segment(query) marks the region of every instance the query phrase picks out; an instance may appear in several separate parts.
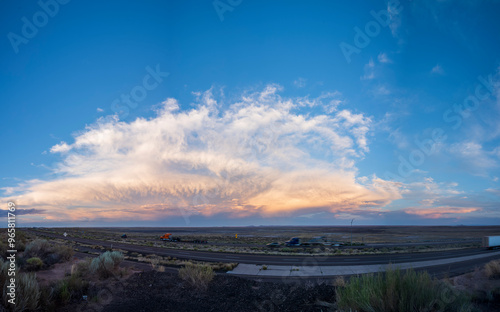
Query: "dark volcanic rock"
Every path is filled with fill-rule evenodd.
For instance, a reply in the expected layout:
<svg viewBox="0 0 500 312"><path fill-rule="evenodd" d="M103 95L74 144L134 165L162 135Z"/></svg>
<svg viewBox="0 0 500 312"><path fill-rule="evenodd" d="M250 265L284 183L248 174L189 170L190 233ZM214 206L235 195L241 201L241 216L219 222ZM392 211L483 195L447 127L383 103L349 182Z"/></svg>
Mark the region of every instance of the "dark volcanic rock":
<svg viewBox="0 0 500 312"><path fill-rule="evenodd" d="M113 300L102 310L107 312L116 311L128 311L132 312L147 311L173 311L177 312L190 311L253 311L329 311L325 306L318 305L318 301L333 302L335 295L334 287L330 285L314 285L274 283L266 282L259 282L226 275L216 275L206 290L198 290L179 278L176 274L151 271L145 273L137 274L129 278L123 290L113 295Z"/></svg>

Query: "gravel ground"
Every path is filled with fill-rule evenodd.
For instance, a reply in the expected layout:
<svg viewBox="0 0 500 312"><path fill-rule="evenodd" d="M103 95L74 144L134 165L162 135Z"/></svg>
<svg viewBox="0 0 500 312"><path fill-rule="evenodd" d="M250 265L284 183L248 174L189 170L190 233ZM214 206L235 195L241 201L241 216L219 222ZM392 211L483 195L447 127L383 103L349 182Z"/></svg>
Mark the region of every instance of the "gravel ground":
<svg viewBox="0 0 500 312"><path fill-rule="evenodd" d="M302 285L278 283L260 282L229 276L216 275L206 290L198 290L173 273L152 271L141 274L136 274L128 279L123 289L116 294L111 301L102 311L174 311L178 312L189 311L253 311L329 311L320 301L333 303L335 295L334 287L330 285Z"/></svg>

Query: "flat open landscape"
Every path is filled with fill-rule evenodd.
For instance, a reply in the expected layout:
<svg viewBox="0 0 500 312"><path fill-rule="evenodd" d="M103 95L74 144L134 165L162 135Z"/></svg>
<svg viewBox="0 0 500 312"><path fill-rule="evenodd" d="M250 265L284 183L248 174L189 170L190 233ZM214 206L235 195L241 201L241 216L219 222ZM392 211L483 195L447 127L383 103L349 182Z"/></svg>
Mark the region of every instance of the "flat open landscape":
<svg viewBox="0 0 500 312"><path fill-rule="evenodd" d="M382 264L393 262L395 270L385 274L396 274L394 278L419 283L427 278L426 287L434 288L439 297L452 292L455 298L446 305L453 311L462 305L468 307L468 311L492 311L499 307L500 291L500 258L495 251L487 251L476 243L482 236L498 233L499 227L388 227L353 227L353 238L372 237L365 245L345 246L330 248L297 247L280 253L263 246L258 249L248 248L245 257L240 249L227 258L233 248L211 251L196 249L187 251L183 242L191 239L208 240L207 244L191 243L190 246L210 246L214 249L235 245L257 246L268 241L281 241L296 235L305 239L326 235L341 240L348 227L244 227L192 228L49 228L24 229L18 233L19 241L18 265L22 274L37 274L31 277L40 286L32 291L41 295L29 310L52 311L156 311L165 309L171 311L280 311L338 311L339 307L354 306L361 298L350 298L348 294L355 287L358 274L346 274L320 278L307 275L307 266L362 265L375 262ZM274 267L265 264L258 266L270 273L258 277L227 274L240 263L269 263L273 261L286 265L291 253L303 266L296 266L295 279L271 275ZM469 255L481 255L481 259L465 261L451 265L439 265L415 271L397 270L398 264L419 259L445 259ZM158 239L165 231L180 236L182 242L165 242ZM116 264L99 266L106 261ZM462 230L460 238L456 232L457 228ZM213 255L212 261L206 255ZM369 248L370 252L361 253ZM435 308L437 303L429 305ZM128 238L121 238L124 233Z"/></svg>
<svg viewBox="0 0 500 312"><path fill-rule="evenodd" d="M131 0L85 1L53 0L26 1L0 0L1 52L0 101L0 312L153 312L281 312L477 312L500 311L500 0L468 1L431 0L325 1L213 0L209 1Z"/></svg>
<svg viewBox="0 0 500 312"><path fill-rule="evenodd" d="M358 226L348 227L330 226L251 226L249 227L204 227L124 228L120 227L104 228L68 228L34 229L38 231L62 236L65 232L70 237L120 243L188 250L194 250L212 252L256 253L287 254L291 253L340 254L419 251L420 252L453 249L480 246L482 237L487 236L500 235L500 226ZM324 237L326 241L342 244L341 248L330 246L318 248L287 248L284 243L293 237L298 237L303 242L307 242L316 237ZM168 232L180 240L179 242L161 241L160 237ZM280 245L272 249L265 245L276 241ZM351 241L351 229L353 246L349 246ZM207 243L200 244L195 241L202 241ZM126 238L121 237L126 234Z"/></svg>
<svg viewBox="0 0 500 312"><path fill-rule="evenodd" d="M326 236L330 241L349 242L351 237L351 229L353 242L369 244L384 243L401 244L410 243L419 243L474 240L478 241L484 236L500 235L500 226L355 226L351 227L347 226L249 226L247 227L120 227L86 228L65 228L37 229L60 234L65 233L79 237L91 237L96 239L109 240L119 239L122 234L127 234L127 239L133 241L155 241L165 233L171 233L185 241L196 239L204 239L212 243L239 244L264 244L272 242L283 242L288 240L292 237L297 237L308 239L319 236Z"/></svg>

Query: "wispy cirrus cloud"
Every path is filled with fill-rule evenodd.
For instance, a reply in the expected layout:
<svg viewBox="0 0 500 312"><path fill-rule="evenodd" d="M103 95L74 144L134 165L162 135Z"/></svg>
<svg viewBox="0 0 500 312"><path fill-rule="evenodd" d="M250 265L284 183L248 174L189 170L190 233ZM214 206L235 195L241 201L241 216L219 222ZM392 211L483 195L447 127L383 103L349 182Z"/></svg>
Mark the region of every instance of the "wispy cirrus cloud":
<svg viewBox="0 0 500 312"><path fill-rule="evenodd" d="M392 62L391 58L390 60L386 53L380 53L378 56L378 61L381 63L392 63Z"/></svg>
<svg viewBox="0 0 500 312"><path fill-rule="evenodd" d="M281 86L269 85L259 92L245 93L226 108L221 106L211 90L199 93L196 107L187 111L179 111L179 103L171 98L164 101L153 118L139 118L131 122L119 121L116 116L104 117L77 134L72 143L62 142L52 147L50 152L61 155L62 160L54 169L56 179L27 181L5 190L9 199L15 200L18 205L44 210L46 220L152 220L181 215L186 216L195 215L210 216L223 214L235 218L255 215L264 216L288 215L294 211L311 212L361 211L383 206L400 197L400 184L382 180L374 175L361 180L357 179L356 162L369 152L368 134L372 126L372 119L360 113L354 113L347 108L338 109L339 102L327 115L313 108L325 102L331 104L333 93L309 100L305 106L303 98L285 98L279 95Z"/></svg>
<svg viewBox="0 0 500 312"><path fill-rule="evenodd" d="M441 67L442 66L438 64L431 69L431 73L440 75L444 75L445 73L444 69Z"/></svg>
<svg viewBox="0 0 500 312"><path fill-rule="evenodd" d="M484 149L483 145L478 142L470 141L463 141L449 145L449 153L455 158L464 164L463 168L467 171L475 175L486 176L490 174L491 169L499 167L500 156L498 152L498 148L490 151Z"/></svg>
<svg viewBox="0 0 500 312"><path fill-rule="evenodd" d="M297 77L297 79L293 81L294 86L298 88L302 88L306 86L306 79L304 78L299 77L298 79Z"/></svg>
<svg viewBox="0 0 500 312"><path fill-rule="evenodd" d="M373 59L370 59L368 63L364 66L364 74L361 78L361 80L371 80L375 78L375 74L374 71L375 65Z"/></svg>

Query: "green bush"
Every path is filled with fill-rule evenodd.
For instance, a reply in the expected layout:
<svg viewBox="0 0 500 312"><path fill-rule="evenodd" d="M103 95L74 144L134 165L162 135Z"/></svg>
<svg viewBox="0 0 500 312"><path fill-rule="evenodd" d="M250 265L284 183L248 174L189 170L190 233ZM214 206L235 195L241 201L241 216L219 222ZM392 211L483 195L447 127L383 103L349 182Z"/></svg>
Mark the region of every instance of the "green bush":
<svg viewBox="0 0 500 312"><path fill-rule="evenodd" d="M124 257L121 252L114 251L112 252L108 251L93 259L90 265L90 271L92 274L97 273L100 277L105 278L109 277L113 275L113 271L119 266Z"/></svg>
<svg viewBox="0 0 500 312"><path fill-rule="evenodd" d="M338 307L345 310L378 312L435 311L474 311L469 297L462 293L456 290L450 285L437 280L433 280L427 272L416 273L414 270L407 270L403 272L398 269L388 269L385 273L369 274L356 277L352 277L345 287L337 287L336 294Z"/></svg>
<svg viewBox="0 0 500 312"><path fill-rule="evenodd" d="M41 239L37 239L27 244L29 245L26 245L24 253L24 257L29 258L35 257L44 258L51 252L51 247L52 247L47 240Z"/></svg>
<svg viewBox="0 0 500 312"><path fill-rule="evenodd" d="M33 258L29 258L26 262L26 269L29 271L36 271L42 268L44 264L42 260L40 258L36 257L31 257Z"/></svg>
<svg viewBox="0 0 500 312"><path fill-rule="evenodd" d="M206 289L211 281L215 275L214 271L210 266L204 265L196 265L189 263L184 267L179 270L179 277L186 281L194 287L200 289Z"/></svg>
<svg viewBox="0 0 500 312"><path fill-rule="evenodd" d="M89 282L84 280L77 274L73 274L65 278L58 283L56 285L54 289L54 295L55 299L65 304L74 299L79 299L85 294L89 287Z"/></svg>

